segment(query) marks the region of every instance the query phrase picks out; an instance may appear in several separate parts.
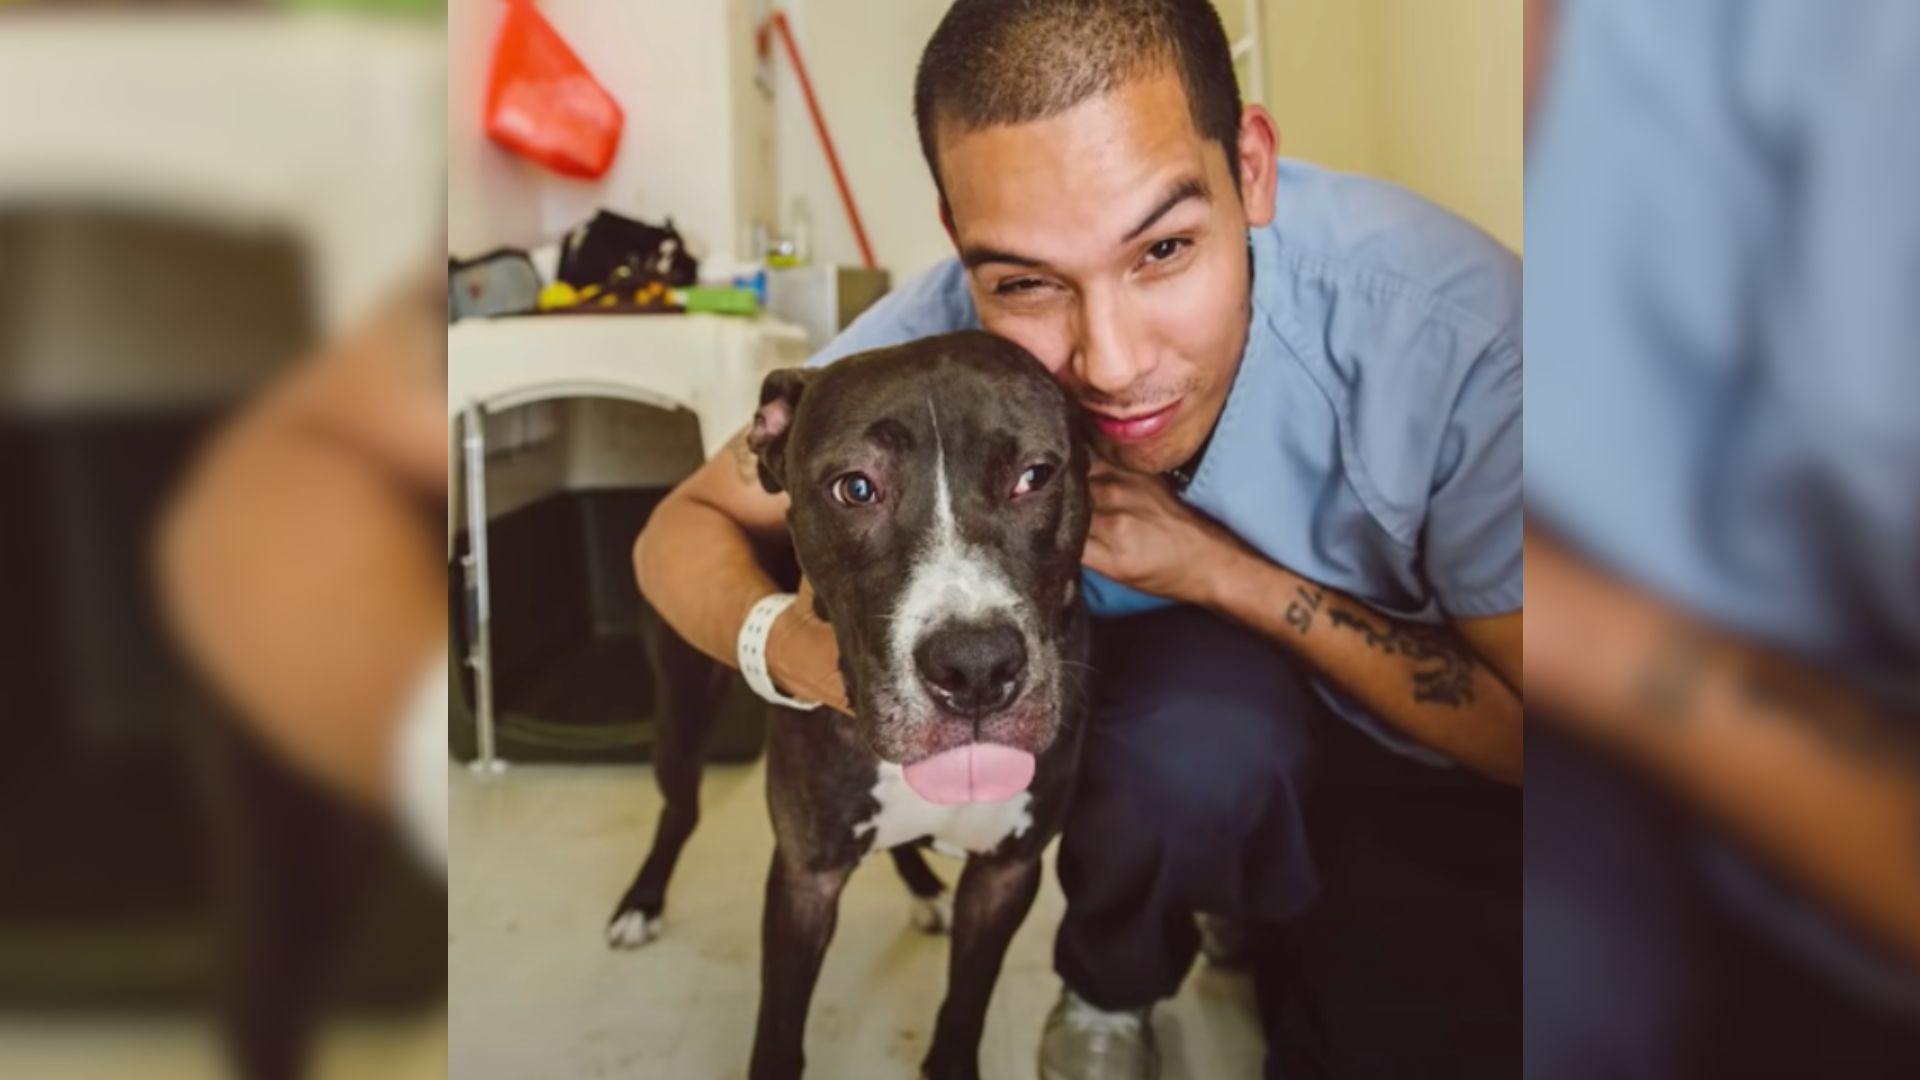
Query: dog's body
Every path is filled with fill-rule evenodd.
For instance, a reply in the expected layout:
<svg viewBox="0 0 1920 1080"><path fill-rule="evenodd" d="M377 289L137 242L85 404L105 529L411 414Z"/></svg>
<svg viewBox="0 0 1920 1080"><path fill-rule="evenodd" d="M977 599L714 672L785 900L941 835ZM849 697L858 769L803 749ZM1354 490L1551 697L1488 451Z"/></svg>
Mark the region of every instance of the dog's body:
<svg viewBox="0 0 1920 1080"><path fill-rule="evenodd" d="M933 1078L976 1076L978 1038L1005 950L1038 890L1042 851L1061 827L1073 784L1084 705L1077 681L1087 648L1087 619L1076 584L1088 519L1085 450L1073 435L1071 406L1040 365L1015 345L974 332L933 338L844 360L820 371L781 371L769 377L751 438L767 489L791 493L790 528L820 614L834 626L853 717L775 709L768 746L768 798L778 846L769 875L763 930L762 999L750 1075L757 1078L799 1076L808 1003L836 917L839 892L853 868L871 851L889 847L916 896L940 889L914 846L929 841L970 856L954 895L949 990L923 1070ZM662 832L634 890L653 877L654 905L680 841ZM631 890L614 925L634 916Z"/></svg>

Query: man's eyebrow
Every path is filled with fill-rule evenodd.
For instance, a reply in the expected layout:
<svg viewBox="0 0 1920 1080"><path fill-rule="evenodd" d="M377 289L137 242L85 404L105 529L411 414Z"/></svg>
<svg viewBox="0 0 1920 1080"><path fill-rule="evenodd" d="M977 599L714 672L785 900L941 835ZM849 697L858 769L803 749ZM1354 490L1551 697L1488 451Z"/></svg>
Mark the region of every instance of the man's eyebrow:
<svg viewBox="0 0 1920 1080"><path fill-rule="evenodd" d="M989 263L1002 263L1029 269L1038 268L1043 264L1039 260L998 249L976 246L964 248L961 254L961 260L964 267L970 270Z"/></svg>
<svg viewBox="0 0 1920 1080"><path fill-rule="evenodd" d="M1131 242L1149 229L1174 208L1189 199L1198 199L1204 202L1210 201L1210 195L1203 181L1196 177L1189 177L1181 182L1150 212L1122 238L1121 243Z"/></svg>
<svg viewBox="0 0 1920 1080"><path fill-rule="evenodd" d="M1121 243L1131 242L1149 229L1177 206L1192 198L1210 202L1210 194L1202 179L1195 177L1189 177L1178 183L1165 198L1122 238ZM1027 269L1043 268L1044 261L1001 249L981 246L970 246L963 249L960 256L963 267L970 270L989 263L1005 264Z"/></svg>

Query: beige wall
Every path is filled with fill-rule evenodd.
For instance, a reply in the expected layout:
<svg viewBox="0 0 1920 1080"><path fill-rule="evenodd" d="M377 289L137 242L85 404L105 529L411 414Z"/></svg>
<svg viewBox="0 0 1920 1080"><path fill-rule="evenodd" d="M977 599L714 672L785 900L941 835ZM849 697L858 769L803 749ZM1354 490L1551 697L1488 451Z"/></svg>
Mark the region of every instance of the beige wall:
<svg viewBox="0 0 1920 1080"><path fill-rule="evenodd" d="M1399 182L1462 214L1517 251L1522 248L1522 0L1265 0L1267 55L1267 104L1279 120L1283 152L1341 169L1370 173Z"/></svg>
<svg viewBox="0 0 1920 1080"><path fill-rule="evenodd" d="M1265 0L1264 16L1267 85L1264 103L1279 121L1282 154L1301 157L1343 171L1379 173L1380 83L1379 3L1375 0Z"/></svg>

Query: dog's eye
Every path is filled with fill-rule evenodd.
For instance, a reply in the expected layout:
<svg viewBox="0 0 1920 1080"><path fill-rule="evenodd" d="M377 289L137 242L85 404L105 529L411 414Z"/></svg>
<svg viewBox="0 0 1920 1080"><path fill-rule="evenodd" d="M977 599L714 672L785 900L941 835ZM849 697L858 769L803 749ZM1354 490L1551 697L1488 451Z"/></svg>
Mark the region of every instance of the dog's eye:
<svg viewBox="0 0 1920 1080"><path fill-rule="evenodd" d="M845 506L860 507L875 505L880 501L880 491L876 483L863 473L847 473L837 479L832 483L831 492L836 500Z"/></svg>
<svg viewBox="0 0 1920 1080"><path fill-rule="evenodd" d="M1027 467L1020 475L1014 488L1013 494L1016 498L1041 488L1054 473L1054 467L1044 463L1037 463Z"/></svg>

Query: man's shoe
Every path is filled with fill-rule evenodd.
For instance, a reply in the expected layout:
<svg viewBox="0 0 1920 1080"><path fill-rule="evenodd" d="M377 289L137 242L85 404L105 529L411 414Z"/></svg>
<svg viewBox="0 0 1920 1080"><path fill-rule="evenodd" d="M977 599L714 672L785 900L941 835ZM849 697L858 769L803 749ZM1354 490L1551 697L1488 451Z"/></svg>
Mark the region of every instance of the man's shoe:
<svg viewBox="0 0 1920 1080"><path fill-rule="evenodd" d="M1148 1008L1113 1012L1098 1009L1064 987L1060 998L1047 1019L1040 1044L1040 1080L1156 1080L1159 1076L1159 1056L1156 1048Z"/></svg>

